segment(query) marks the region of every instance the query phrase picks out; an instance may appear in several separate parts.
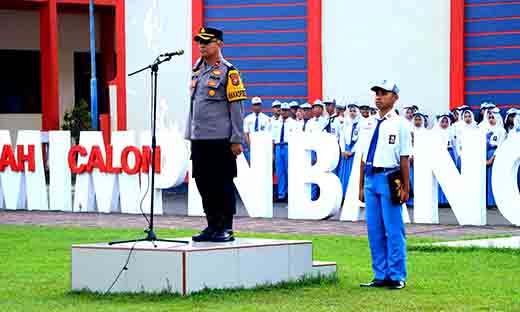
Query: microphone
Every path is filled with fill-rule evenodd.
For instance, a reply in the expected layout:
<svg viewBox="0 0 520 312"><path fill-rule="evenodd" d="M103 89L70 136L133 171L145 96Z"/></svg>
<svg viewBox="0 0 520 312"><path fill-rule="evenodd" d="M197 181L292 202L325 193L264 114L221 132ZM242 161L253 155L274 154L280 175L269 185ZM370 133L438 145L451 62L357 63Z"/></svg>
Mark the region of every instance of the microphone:
<svg viewBox="0 0 520 312"><path fill-rule="evenodd" d="M182 55L184 54L184 50L181 49L179 50L172 52L161 54L160 57L169 57Z"/></svg>

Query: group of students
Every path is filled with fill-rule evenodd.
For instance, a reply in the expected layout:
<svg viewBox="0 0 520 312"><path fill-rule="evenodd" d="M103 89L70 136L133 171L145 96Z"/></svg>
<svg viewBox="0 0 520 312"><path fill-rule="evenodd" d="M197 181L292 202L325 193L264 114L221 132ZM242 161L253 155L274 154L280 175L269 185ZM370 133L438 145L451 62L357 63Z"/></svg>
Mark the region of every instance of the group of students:
<svg viewBox="0 0 520 312"><path fill-rule="evenodd" d="M272 117L262 112L262 100L258 96L251 99L252 107L252 113L245 117L244 122L245 144L245 157L249 159L250 132L268 132L272 136L275 164L275 173L278 179L276 198L283 201L287 198L288 182L288 147L287 142L289 133L326 132L336 136L341 154L339 164L335 171L341 182L343 191L345 195L351 173L355 154L358 149L359 136L363 123L377 114L377 108L373 105L359 104L355 102L346 105L333 101L325 101L317 100L312 103L282 102L275 100L272 104ZM492 102L483 102L480 109L480 115L476 119L470 107L465 105L444 113L431 117L421 112L416 105L405 106L402 111L402 117L410 128L412 143L416 132L427 130L438 131L442 133L446 143L446 148L460 171L460 157L463 146L463 132L469 129L479 128L486 132L487 146L487 205L491 207L496 206L491 188L491 173L495 152L508 136L520 135L520 112L514 108L509 109L503 119L501 110ZM439 205L449 205L446 196L439 188ZM410 182L413 186L413 155L410 159ZM317 186L313 185L312 190L312 199L317 198L319 192ZM409 199L408 205L413 205L413 199ZM316 161L316 156L313 152L312 159Z"/></svg>

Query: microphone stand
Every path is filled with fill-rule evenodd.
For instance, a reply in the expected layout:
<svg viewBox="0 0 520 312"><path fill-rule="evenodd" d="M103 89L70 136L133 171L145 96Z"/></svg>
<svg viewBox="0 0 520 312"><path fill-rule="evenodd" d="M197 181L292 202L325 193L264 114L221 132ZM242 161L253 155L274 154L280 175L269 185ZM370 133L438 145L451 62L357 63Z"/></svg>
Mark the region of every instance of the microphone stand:
<svg viewBox="0 0 520 312"><path fill-rule="evenodd" d="M189 244L188 241L177 240L159 239L154 231L154 196L155 174L156 137L156 128L157 94L157 86L159 65L172 59L172 55L170 55L165 58L157 57L153 63L128 75L129 76L133 76L146 70L150 69L152 88L151 106L153 111L153 116L151 122L152 133L151 142L152 155L151 156L151 182L150 191L151 189L150 218L148 228L144 232L146 233L146 237L141 239L114 241L107 243L110 245L134 242L150 241L156 247L157 247L154 242L158 241L163 242L169 242Z"/></svg>

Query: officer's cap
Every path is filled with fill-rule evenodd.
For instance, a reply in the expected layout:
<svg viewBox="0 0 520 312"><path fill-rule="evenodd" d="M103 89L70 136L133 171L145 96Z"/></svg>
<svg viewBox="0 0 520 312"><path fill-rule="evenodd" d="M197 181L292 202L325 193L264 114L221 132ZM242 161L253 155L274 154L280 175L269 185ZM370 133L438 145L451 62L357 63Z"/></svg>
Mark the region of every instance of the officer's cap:
<svg viewBox="0 0 520 312"><path fill-rule="evenodd" d="M276 107L280 107L282 103L278 100L276 100L272 102L272 106L273 108Z"/></svg>
<svg viewBox="0 0 520 312"><path fill-rule="evenodd" d="M194 41L199 42L209 42L213 40L218 40L223 41L223 31L219 30L220 29L205 27L201 27L198 34L194 36Z"/></svg>
<svg viewBox="0 0 520 312"><path fill-rule="evenodd" d="M307 102L305 103L300 105L300 108L305 109L303 110L308 109L312 109L312 106L308 103Z"/></svg>
<svg viewBox="0 0 520 312"><path fill-rule="evenodd" d="M383 90L397 94L395 95L399 94L399 89L397 86L395 82L388 80L383 80L373 85L375 86L373 86L371 89L372 91Z"/></svg>
<svg viewBox="0 0 520 312"><path fill-rule="evenodd" d="M289 104L290 108L298 108L299 106L298 102L296 101L291 101Z"/></svg>
<svg viewBox="0 0 520 312"><path fill-rule="evenodd" d="M261 105L262 103L262 101L260 97L253 97L251 100L252 105Z"/></svg>
<svg viewBox="0 0 520 312"><path fill-rule="evenodd" d="M312 105L312 107L317 106L321 106L323 109L324 105L323 102L320 100L318 99L314 101Z"/></svg>
<svg viewBox="0 0 520 312"><path fill-rule="evenodd" d="M289 103L285 102L281 103L281 109L284 110L290 110L290 106Z"/></svg>

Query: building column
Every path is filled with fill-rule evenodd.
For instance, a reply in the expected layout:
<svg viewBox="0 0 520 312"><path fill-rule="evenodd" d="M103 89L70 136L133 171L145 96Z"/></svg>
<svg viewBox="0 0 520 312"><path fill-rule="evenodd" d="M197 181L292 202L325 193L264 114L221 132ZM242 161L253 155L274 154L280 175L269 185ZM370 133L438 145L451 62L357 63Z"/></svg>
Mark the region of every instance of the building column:
<svg viewBox="0 0 520 312"><path fill-rule="evenodd" d="M450 109L453 109L464 104L465 104L464 94L465 84L464 61L464 0L451 0L451 4L450 9L451 13L450 20L451 24L450 31L450 101L449 105Z"/></svg>
<svg viewBox="0 0 520 312"><path fill-rule="evenodd" d="M126 94L126 42L125 19L125 0L116 0L116 27L115 25L116 33L116 64L117 98L117 130L122 131L127 129L127 117Z"/></svg>
<svg viewBox="0 0 520 312"><path fill-rule="evenodd" d="M60 126L59 113L59 87L58 38L57 7L56 0L49 0L40 7L40 45L41 67L41 81L42 103L42 130L58 130Z"/></svg>

